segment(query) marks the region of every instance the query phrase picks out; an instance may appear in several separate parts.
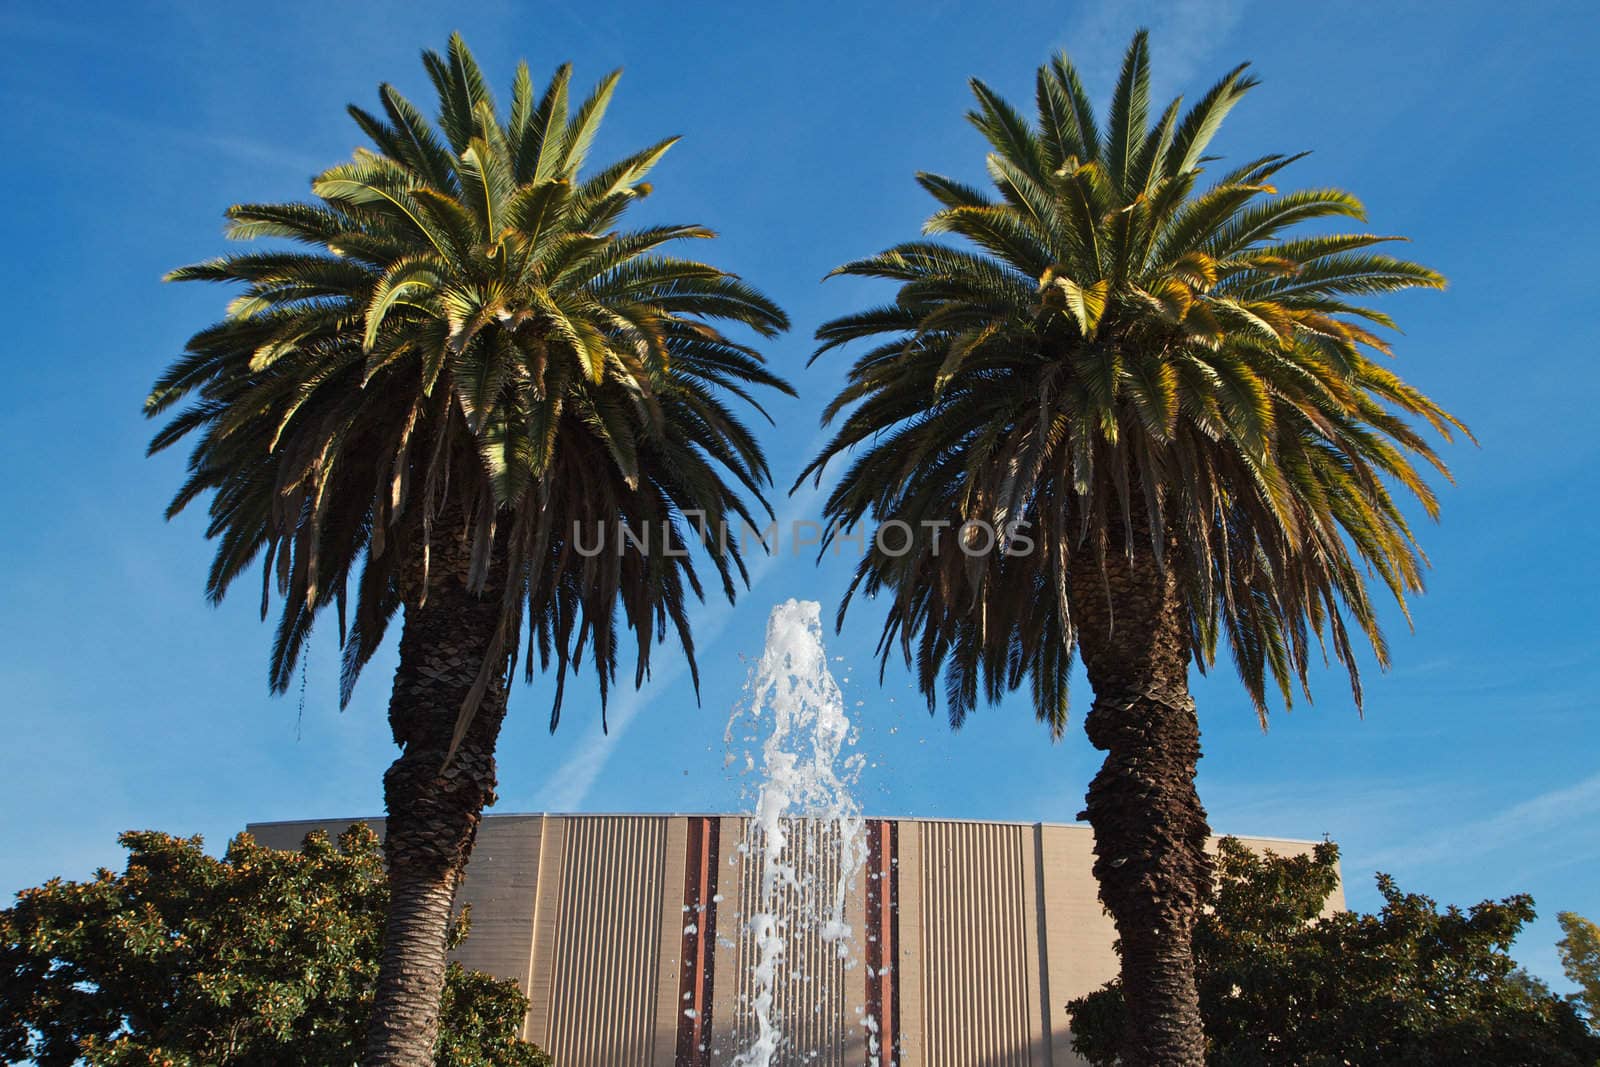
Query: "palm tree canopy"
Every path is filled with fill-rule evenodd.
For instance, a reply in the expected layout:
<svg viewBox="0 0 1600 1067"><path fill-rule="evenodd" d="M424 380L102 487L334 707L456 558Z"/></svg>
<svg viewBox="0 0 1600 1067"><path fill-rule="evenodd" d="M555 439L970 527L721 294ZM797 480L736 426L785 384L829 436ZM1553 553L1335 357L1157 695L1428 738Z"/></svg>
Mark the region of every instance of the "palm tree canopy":
<svg viewBox="0 0 1600 1067"><path fill-rule="evenodd" d="M207 590L214 600L263 555L262 617L275 589L282 602L269 679L283 690L318 612L335 605L344 652L343 701L410 589L425 588L429 544L445 533L471 537L470 585L502 597L501 625L485 676L513 661L525 631L527 672L556 663L553 730L567 672L590 656L604 698L615 673L622 623L637 643L636 685L647 674L651 647L672 629L695 667L686 595L703 596L682 525L689 514L711 524L751 519L743 493L760 502L770 474L756 440L728 404L731 396L759 410L757 386L793 393L755 350L722 334L713 322L741 323L767 338L788 327L784 313L761 293L717 267L664 254L664 245L714 236L699 225L620 228L623 212L651 190L644 178L674 142L669 139L597 170L584 163L621 72L610 74L573 112L566 65L538 95L525 64L518 67L509 113L502 117L468 48L454 35L446 55L423 54L440 106L436 125L390 85L379 88L382 115L348 109L374 146L313 180L309 202L237 205L227 212L233 239L282 238L293 244L219 258L172 272L170 278L242 284L222 321L200 332L154 386L144 410L156 417L188 398L151 442L152 453L195 435L188 476L168 515L211 492L209 535L218 541ZM654 551L575 552L574 530L591 541L620 522L655 536ZM728 598L745 574L737 538L704 545Z"/></svg>
<svg viewBox="0 0 1600 1067"><path fill-rule="evenodd" d="M1373 294L1445 284L1435 271L1372 249L1398 239L1366 233L1294 232L1310 220L1365 217L1359 201L1337 188L1278 193L1271 181L1299 156L1266 155L1212 176L1207 148L1228 112L1257 82L1239 66L1185 111L1180 99L1152 113L1147 36L1140 31L1128 50L1103 126L1065 54L1039 69L1033 122L976 79L971 120L987 141L992 192L928 173L917 178L940 205L924 232L964 238L962 246L920 239L847 264L834 272L899 282L896 301L833 320L818 330L819 352L870 340L824 419L843 421L802 479L860 445L826 507L837 528L868 518L908 522L918 537L905 553L867 552L850 591L894 592L878 653L901 648L932 708L942 672L951 722L1031 679L1036 711L1058 734L1065 721L1068 673L1076 645L1067 565L1076 552L1106 555L1109 529L1134 529L1133 513L1146 515L1156 561L1178 569L1193 647L1204 670L1223 635L1264 724L1269 679L1289 702L1295 682L1305 695L1313 642L1345 664L1360 702L1351 622L1388 662L1366 577L1375 574L1399 602L1422 586L1423 557L1400 509L1408 496L1434 516L1437 501L1417 469L1418 460L1449 476L1417 421L1448 438L1463 425L1376 360L1390 351L1376 330L1394 324L1362 301ZM938 549L931 523L984 522L997 531L1026 521L1025 536L986 554Z"/></svg>

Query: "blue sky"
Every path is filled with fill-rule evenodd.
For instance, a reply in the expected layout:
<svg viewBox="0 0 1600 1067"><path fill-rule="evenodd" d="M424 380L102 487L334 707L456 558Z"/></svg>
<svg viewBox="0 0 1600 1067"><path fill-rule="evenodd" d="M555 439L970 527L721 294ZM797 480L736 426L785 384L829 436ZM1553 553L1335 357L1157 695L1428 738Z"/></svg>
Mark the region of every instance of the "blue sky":
<svg viewBox="0 0 1600 1067"><path fill-rule="evenodd" d="M152 378L221 307L221 292L160 284L163 271L223 251L220 212L231 202L300 197L312 172L345 158L360 139L343 105L370 102L380 79L427 100L418 53L460 28L499 86L525 56L539 75L570 58L586 84L618 65L627 70L595 154L601 159L680 133L640 219L709 224L723 235L706 253L778 297L797 326L769 354L801 391L762 433L782 489L819 443L818 412L840 382L842 358L803 369L815 325L881 294L866 282L817 280L839 261L914 235L930 205L911 178L918 168L981 180L981 142L962 119L971 75L1026 103L1035 65L1067 47L1103 102L1129 34L1150 25L1159 95L1197 94L1234 63L1251 59L1264 83L1230 119L1216 147L1231 158L1314 148L1282 184L1347 186L1367 201L1372 229L1411 235L1410 252L1451 278L1450 290L1397 298L1399 369L1473 425L1483 444L1450 449L1459 485L1445 491L1443 524L1422 532L1435 568L1411 632L1390 612L1395 669L1369 675L1364 720L1336 675L1321 677L1318 704L1278 716L1264 735L1226 663L1196 687L1206 742L1200 789L1218 831L1339 840L1352 905L1372 908L1375 867L1447 902L1532 891L1543 916L1518 947L1533 971L1557 980L1555 911L1600 915L1600 739L1595 518L1593 211L1598 84L1589 66L1600 22L1583 4L1549 4L1516 22L1498 4L1009 3L1002 18L969 4L815 2L802 5L539 4L287 5L238 17L218 5L6 7L0 19L5 255L0 450L7 474L0 520L0 679L7 743L0 747L0 893L121 861L114 834L131 827L204 834L217 847L249 820L378 813L381 771L393 757L384 717L393 652L373 662L349 710L339 712L332 627L313 644L302 693L270 699L265 684L269 634L250 595L207 607L201 513L162 521L183 457L146 458L140 402ZM590 691L570 686L562 731L547 735L545 688L519 688L501 743L501 810L724 810L741 805L744 782L724 771L722 733L772 604L791 595L836 604L852 560L793 555L786 543L735 609L712 603L697 615L704 697L697 708L678 660L663 654L651 685L616 701L606 738ZM1022 699L974 716L958 735L929 715L895 667L880 688L870 654L880 616L864 601L830 645L862 729L864 805L874 814L1072 821L1098 759L1079 730L1089 691L1080 684L1068 737L1052 745ZM814 515L816 499L806 492L778 504L788 519Z"/></svg>

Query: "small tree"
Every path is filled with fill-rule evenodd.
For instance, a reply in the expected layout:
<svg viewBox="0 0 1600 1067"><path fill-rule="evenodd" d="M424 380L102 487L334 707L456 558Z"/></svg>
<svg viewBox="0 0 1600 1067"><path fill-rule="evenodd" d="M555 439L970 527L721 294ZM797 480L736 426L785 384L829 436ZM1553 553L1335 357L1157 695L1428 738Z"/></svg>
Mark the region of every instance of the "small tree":
<svg viewBox="0 0 1600 1067"><path fill-rule="evenodd" d="M1195 959L1209 1065L1439 1065L1476 1064L1595 1067L1600 1047L1571 1006L1519 972L1507 950L1520 929L1534 917L1533 900L1525 894L1441 912L1427 896L1402 893L1387 875L1376 876L1385 904L1378 914L1321 914L1338 881L1338 849L1326 841L1303 856L1261 855L1231 837L1219 845L1217 884L1195 934ZM1116 981L1070 1004L1075 1049L1096 1066L1114 1064L1125 1016L1120 983Z"/></svg>
<svg viewBox="0 0 1600 1067"><path fill-rule="evenodd" d="M1578 914L1571 912L1560 912L1557 918L1565 936L1557 945L1567 978L1579 986L1581 990L1571 998L1586 1014L1591 1027L1600 1029L1600 926Z"/></svg>
<svg viewBox="0 0 1600 1067"><path fill-rule="evenodd" d="M119 839L130 853L123 873L102 869L85 883L58 879L19 893L14 907L0 912L0 1059L49 1067L163 1064L169 1067L318 1067L356 1063L373 997L389 890L378 840L370 828L357 824L333 843L322 833L310 835L299 851L270 850L241 833L220 860L205 854L201 837L184 839L154 832L128 832ZM440 1067L540 1067L550 1062L536 1047L517 1038L528 1004L514 983L452 966L448 975L437 1061Z"/></svg>

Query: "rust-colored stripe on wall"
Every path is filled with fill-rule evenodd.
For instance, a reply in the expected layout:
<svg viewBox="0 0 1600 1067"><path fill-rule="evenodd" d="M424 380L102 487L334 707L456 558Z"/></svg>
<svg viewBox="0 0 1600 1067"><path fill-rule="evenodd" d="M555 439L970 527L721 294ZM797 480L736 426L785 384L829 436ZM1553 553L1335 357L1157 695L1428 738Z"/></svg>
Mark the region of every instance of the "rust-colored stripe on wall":
<svg viewBox="0 0 1600 1067"><path fill-rule="evenodd" d="M713 987L715 954L717 887L719 865L720 819L715 817L690 817L688 823L683 904L684 929L681 956L675 1067L709 1067L713 1021Z"/></svg>
<svg viewBox="0 0 1600 1067"><path fill-rule="evenodd" d="M868 861L866 892L866 953L867 1013L876 1025L875 1039L867 1042L866 1067L897 1067L901 1062L899 986L896 962L899 958L898 876L898 825L891 820L872 820L867 823Z"/></svg>

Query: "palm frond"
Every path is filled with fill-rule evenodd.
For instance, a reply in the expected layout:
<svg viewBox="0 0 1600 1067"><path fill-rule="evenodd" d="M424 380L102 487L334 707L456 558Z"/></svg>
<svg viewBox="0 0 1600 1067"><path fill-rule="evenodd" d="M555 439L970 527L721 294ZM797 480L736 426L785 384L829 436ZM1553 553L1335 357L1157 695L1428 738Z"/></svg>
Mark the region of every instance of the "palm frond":
<svg viewBox="0 0 1600 1067"><path fill-rule="evenodd" d="M1142 31L1130 43L1104 122L1097 120L1073 65L1062 55L1036 72L1034 125L980 81L969 118L986 139L992 192L924 173L917 178L938 204L924 231L957 239L913 241L845 264L833 272L892 281L896 298L834 319L817 330L817 355L865 342L825 417L839 425L800 477L820 479L825 463L850 456L824 507L833 524L904 522L913 530L1025 522L1034 551L963 558L918 535L906 552L891 555L870 544L847 595L883 595L888 603L877 654L905 658L931 708L942 699L953 723L1027 682L1039 717L1058 735L1066 718L1067 679L1077 650L1083 576L1101 573L1106 546L1139 515L1149 528L1150 557L1176 570L1196 656L1203 670L1224 641L1264 722L1269 694L1309 693L1310 660L1326 645L1348 670L1359 701L1355 637L1364 637L1382 664L1388 653L1368 583L1375 577L1400 604L1420 590L1425 562L1403 515L1406 498L1433 515L1438 504L1418 465L1449 475L1425 434L1465 431L1455 418L1367 356L1389 347L1369 326L1393 326L1388 313L1361 302L1373 295L1444 284L1432 269L1368 249L1395 239L1364 233L1296 233L1306 223L1365 216L1359 200L1337 188L1279 192L1267 184L1300 155L1266 155L1233 167L1207 187L1195 181L1225 117L1256 84L1243 64L1224 75L1187 111L1175 100L1150 122L1148 39Z"/></svg>
<svg viewBox="0 0 1600 1067"><path fill-rule="evenodd" d="M719 332L731 325L768 339L789 326L782 309L752 285L707 263L670 256L671 245L712 236L703 226L624 227L621 216L648 188L642 180L673 142L668 140L589 171L587 161L619 75L612 73L570 114L570 67L560 67L538 98L526 64L518 67L504 121L474 56L458 35L423 60L439 102L437 127L388 84L379 88L380 111L350 110L374 146L317 176L307 202L238 205L228 212L233 239L288 238L306 250L248 252L177 269L170 277L243 286L224 320L198 333L149 393L146 414L167 416L150 449L194 441L188 472L170 513L210 497L208 534L218 542L207 589L214 598L263 560L263 608L280 601L268 681L278 692L288 686L315 622L329 605L340 615L343 702L398 611L416 596L440 527L466 528L471 544L467 586L501 590L498 649L479 672L478 695L509 669L526 633L527 662L554 671L554 726L569 672L587 663L605 699L630 632L638 681L647 675L651 649L670 634L694 660L687 603L703 595L691 545L714 567L729 598L747 574L738 538L689 539L681 533L690 514L755 520L747 496L764 508L769 472L759 445L723 397L759 410L763 391L794 392L752 348ZM616 528L666 530L675 552L621 551L594 560L577 551L572 531ZM470 697L456 726L459 739L476 708Z"/></svg>

